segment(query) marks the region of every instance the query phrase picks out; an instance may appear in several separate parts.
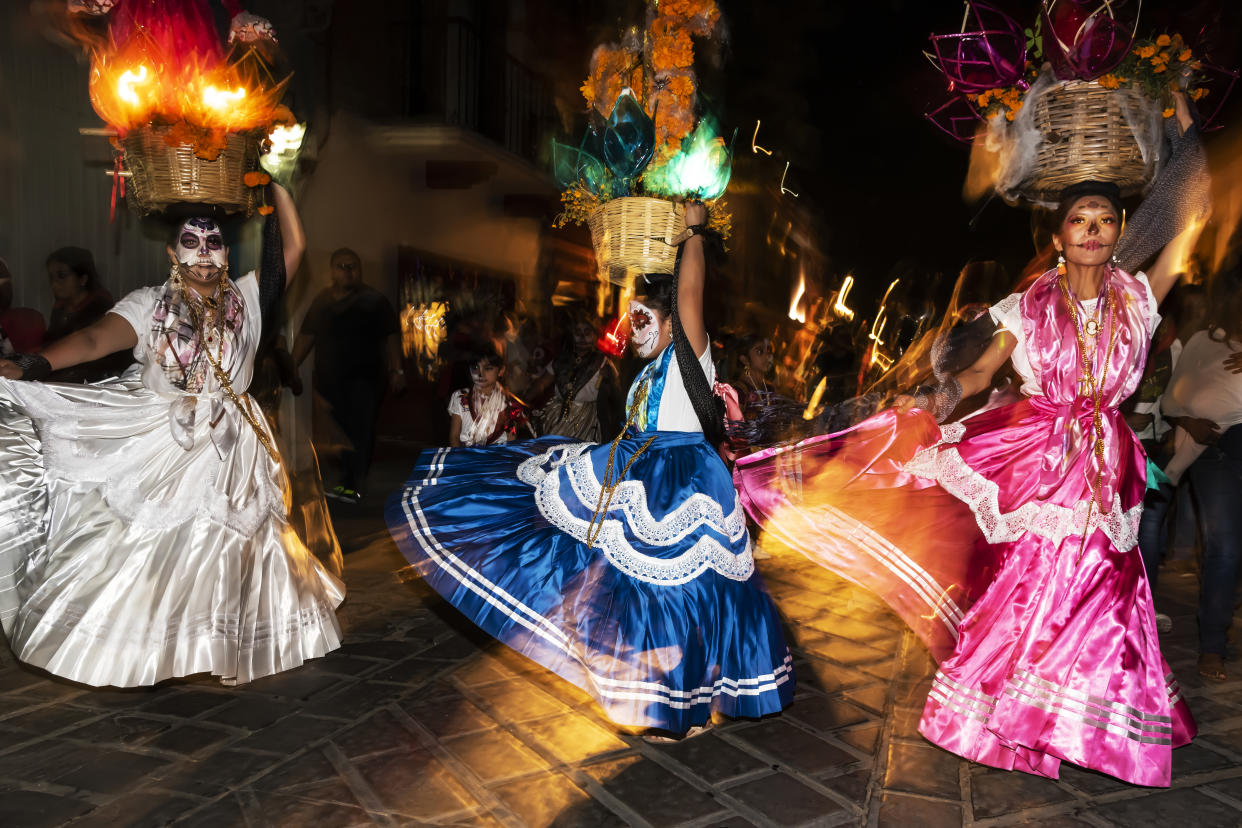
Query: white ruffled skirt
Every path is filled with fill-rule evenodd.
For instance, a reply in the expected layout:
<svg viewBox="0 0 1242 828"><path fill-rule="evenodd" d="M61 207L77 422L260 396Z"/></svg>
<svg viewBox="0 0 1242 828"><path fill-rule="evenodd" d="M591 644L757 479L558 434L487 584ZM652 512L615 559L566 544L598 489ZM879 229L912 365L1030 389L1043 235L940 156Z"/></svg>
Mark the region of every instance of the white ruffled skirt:
<svg viewBox="0 0 1242 828"><path fill-rule="evenodd" d="M206 671L229 683L241 683L298 666L341 645L335 609L344 598L344 587L305 548L286 520L288 480L233 404L210 396L194 398L156 394L128 373L125 378L89 386L0 381L0 623L17 658L62 677L94 686L139 686Z"/></svg>

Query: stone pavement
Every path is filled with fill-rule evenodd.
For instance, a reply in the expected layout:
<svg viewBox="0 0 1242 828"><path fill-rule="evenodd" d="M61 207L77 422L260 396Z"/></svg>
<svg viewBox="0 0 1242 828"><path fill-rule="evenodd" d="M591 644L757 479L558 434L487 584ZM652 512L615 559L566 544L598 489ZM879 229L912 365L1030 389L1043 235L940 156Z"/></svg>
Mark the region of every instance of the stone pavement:
<svg viewBox="0 0 1242 828"><path fill-rule="evenodd" d="M396 577L403 563L383 528L378 500L338 515L350 594L341 616L347 635L343 649L291 672L232 689L198 678L135 691L95 690L62 682L17 664L6 649L0 655L0 826L352 826L356 825L653 826L981 826L1242 826L1242 679L1205 687L1194 671L1193 575L1165 576L1161 601L1176 621L1164 648L1203 728L1199 739L1174 753L1174 787L1166 791L1131 786L1064 765L1060 782L973 766L923 741L915 729L934 666L922 646L877 600L779 548L760 565L787 622L798 682L797 702L779 717L722 723L705 735L673 745L651 744L614 728L582 692L484 637L421 583ZM408 466L403 458L383 464L378 475L394 488Z"/></svg>

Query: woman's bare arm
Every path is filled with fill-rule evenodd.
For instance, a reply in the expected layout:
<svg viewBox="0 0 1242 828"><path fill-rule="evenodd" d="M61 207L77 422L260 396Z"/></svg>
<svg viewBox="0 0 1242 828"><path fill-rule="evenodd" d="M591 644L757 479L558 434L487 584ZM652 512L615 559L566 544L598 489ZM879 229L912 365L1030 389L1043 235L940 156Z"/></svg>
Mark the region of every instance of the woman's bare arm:
<svg viewBox="0 0 1242 828"><path fill-rule="evenodd" d="M678 280L677 310L682 328L697 357L701 358L709 345L703 317L703 296L706 268L703 236L694 234L683 243ZM707 209L700 203L687 203L685 217L687 226L706 225L708 218Z"/></svg>
<svg viewBox="0 0 1242 828"><path fill-rule="evenodd" d="M286 285L298 268L306 247L306 239L303 226L291 196L282 186L273 182L271 189L280 226L285 267Z"/></svg>
<svg viewBox="0 0 1242 828"><path fill-rule="evenodd" d="M1002 327L995 333L989 346L981 356L968 368L955 376L961 387L961 399L980 393L990 387L993 377L1006 363L1016 347L1016 338ZM894 402L894 406L901 414L909 411L914 405L914 397L907 395L900 395Z"/></svg>
<svg viewBox="0 0 1242 828"><path fill-rule="evenodd" d="M58 370L102 358L118 351L133 348L137 342L137 335L128 321L115 313L106 313L103 318L86 328L71 334L50 345L40 353L48 362L52 370ZM10 379L20 379L23 373L18 366L8 360L0 360L0 376Z"/></svg>

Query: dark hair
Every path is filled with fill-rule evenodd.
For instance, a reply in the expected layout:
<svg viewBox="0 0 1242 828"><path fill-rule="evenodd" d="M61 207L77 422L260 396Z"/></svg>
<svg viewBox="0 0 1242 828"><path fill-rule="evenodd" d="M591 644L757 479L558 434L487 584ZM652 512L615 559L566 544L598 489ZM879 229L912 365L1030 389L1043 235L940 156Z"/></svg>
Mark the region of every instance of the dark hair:
<svg viewBox="0 0 1242 828"><path fill-rule="evenodd" d="M505 367L505 361L495 346L491 344L485 344L479 346L474 349L470 356L468 365L472 366L480 363L484 363L492 367L499 368Z"/></svg>
<svg viewBox="0 0 1242 828"><path fill-rule="evenodd" d="M1073 206L1080 199L1086 196L1100 196L1109 201L1119 219L1123 214L1124 210L1120 188L1115 183L1091 180L1080 182L1065 188L1060 193L1058 205L1053 214L1053 222L1052 229L1054 233L1059 233L1060 229Z"/></svg>
<svg viewBox="0 0 1242 828"><path fill-rule="evenodd" d="M344 247L340 247L332 252L329 258L330 263L336 260L340 256L350 255L361 262L361 258L352 248Z"/></svg>
<svg viewBox="0 0 1242 828"><path fill-rule="evenodd" d="M89 292L94 291L100 288L100 280L93 256L90 251L84 248L73 246L68 246L57 249L48 256L44 266L57 262L66 265L75 275L86 278L85 290Z"/></svg>
<svg viewBox="0 0 1242 828"><path fill-rule="evenodd" d="M724 404L714 395L692 346L682 328L677 311L677 290L682 251L679 247L672 277L661 274L643 274L636 283L635 295L656 312L672 319L672 343L684 385L705 437L713 447L719 446L726 438L724 431Z"/></svg>
<svg viewBox="0 0 1242 828"><path fill-rule="evenodd" d="M674 301L673 290L676 276L668 274L648 274L644 273L639 276L635 283L635 297L665 318L669 317L672 313Z"/></svg>

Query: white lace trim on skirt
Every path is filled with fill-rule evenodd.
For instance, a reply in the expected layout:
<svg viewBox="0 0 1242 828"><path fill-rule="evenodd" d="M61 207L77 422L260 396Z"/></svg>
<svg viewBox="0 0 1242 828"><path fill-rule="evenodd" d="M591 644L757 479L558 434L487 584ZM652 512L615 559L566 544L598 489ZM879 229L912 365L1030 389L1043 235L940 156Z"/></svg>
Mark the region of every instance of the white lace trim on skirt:
<svg viewBox="0 0 1242 828"><path fill-rule="evenodd" d="M970 467L951 444L960 442L966 427L959 423L942 426L942 441L917 453L903 468L906 472L938 482L945 490L965 503L974 513L978 525L988 543L1013 542L1030 533L1059 544L1068 537L1081 537L1090 513L1090 532L1100 529L1119 551L1128 552L1137 545L1139 523L1142 511L1141 503L1127 510L1122 507L1119 495L1114 495L1109 511L1104 513L1084 500L1070 507L1049 503L1028 502L1014 511L1002 513L999 504L999 486Z"/></svg>
<svg viewBox="0 0 1242 828"><path fill-rule="evenodd" d="M667 585L685 584L710 569L731 580L746 581L754 573L754 560L740 500L735 493L734 509L726 516L721 505L706 495L696 493L660 520L648 510L645 485L639 480L626 480L616 487L608 514L622 513L624 521L607 516L595 542L612 565L629 576L648 583ZM582 443L557 446L520 464L518 478L535 487L535 501L542 515L557 528L581 542L587 543L589 522L573 514L560 497L560 474L565 474L581 508L593 511L598 503L602 487L587 451L591 444ZM745 542L744 552L736 553L710 536L700 537L692 547L676 557L662 558L646 555L636 550L627 538L627 530L643 544L667 548L682 543L687 535L703 526L716 530L734 543ZM553 462L552 472L544 472L543 465L564 448L563 454Z"/></svg>

